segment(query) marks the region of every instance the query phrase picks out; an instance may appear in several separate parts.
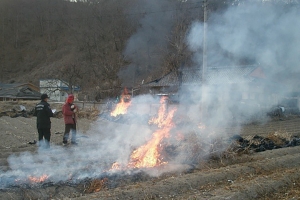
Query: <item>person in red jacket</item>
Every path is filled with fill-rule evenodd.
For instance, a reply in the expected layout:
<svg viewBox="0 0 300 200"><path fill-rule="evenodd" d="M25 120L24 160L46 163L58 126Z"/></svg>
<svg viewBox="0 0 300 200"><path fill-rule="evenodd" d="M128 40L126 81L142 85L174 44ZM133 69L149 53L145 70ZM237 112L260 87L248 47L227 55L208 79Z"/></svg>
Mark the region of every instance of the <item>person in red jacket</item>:
<svg viewBox="0 0 300 200"><path fill-rule="evenodd" d="M74 96L73 94L69 94L66 100L66 103L63 105L62 112L64 119L65 126L65 130L63 138L63 143L65 146L68 142L70 132L72 133L71 142L71 144L77 144L76 139L76 112L78 111L78 107L77 106L73 104L74 100Z"/></svg>

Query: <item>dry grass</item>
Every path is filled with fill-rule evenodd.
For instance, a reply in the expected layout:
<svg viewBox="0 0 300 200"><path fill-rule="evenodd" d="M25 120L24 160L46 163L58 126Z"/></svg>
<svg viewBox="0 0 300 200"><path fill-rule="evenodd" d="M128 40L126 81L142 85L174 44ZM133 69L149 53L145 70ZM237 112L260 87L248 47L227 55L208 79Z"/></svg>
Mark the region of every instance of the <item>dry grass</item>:
<svg viewBox="0 0 300 200"><path fill-rule="evenodd" d="M96 109L82 109L84 110L80 110L77 115L79 119L80 118L83 118L88 119L95 120L99 117L100 111Z"/></svg>
<svg viewBox="0 0 300 200"><path fill-rule="evenodd" d="M289 133L285 131L276 131L276 132L268 134L267 138L271 140L276 144L281 146L285 144L286 141L290 141L292 137L293 136Z"/></svg>
<svg viewBox="0 0 300 200"><path fill-rule="evenodd" d="M91 193L98 192L107 188L107 185L106 185L108 181L108 179L106 178L102 179L96 179L92 181L91 182L89 186L85 191L85 193Z"/></svg>

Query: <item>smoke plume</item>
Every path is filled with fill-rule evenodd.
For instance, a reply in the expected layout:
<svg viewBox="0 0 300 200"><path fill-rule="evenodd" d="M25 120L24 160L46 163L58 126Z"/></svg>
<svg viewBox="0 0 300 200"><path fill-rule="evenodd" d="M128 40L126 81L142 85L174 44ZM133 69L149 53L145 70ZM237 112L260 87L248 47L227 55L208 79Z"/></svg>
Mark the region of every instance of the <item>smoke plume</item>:
<svg viewBox="0 0 300 200"><path fill-rule="evenodd" d="M275 94L281 96L287 95L287 92L296 91L299 85L298 76L300 70L299 66L300 24L300 13L297 6L252 3L229 7L226 12L211 15L208 21L207 38L207 68L220 67L240 66L244 64L254 64L262 67L266 76L259 84L262 88L272 84L268 91L270 95ZM17 179L22 180L26 179L28 175L39 176L47 174L52 182L65 181L76 181L86 178L100 176L104 173L108 173L113 163L117 162L126 166L132 151L149 141L157 127L148 125L149 116L157 112L159 105L159 98L148 95L133 97L127 116L131 116L132 121L124 123L111 123L99 119L88 133L89 138L80 140L81 144L77 147L67 149L53 145L50 151L44 151L40 150L36 153L25 152L19 155L11 155L8 160L11 169L0 174L2 188L12 184ZM200 147L194 144L209 144L215 140L227 137L225 129L233 125L238 127L254 119L263 121L267 120L263 112L274 103L272 96L250 97L243 97L244 93L257 86L253 83L245 82L243 77L234 77L228 83L220 77L207 82L201 86L201 80L198 84L190 85L184 85L179 92L180 99L179 104L173 105L177 110L173 118L174 124L166 143L168 147L173 148L170 163L174 166L179 163L192 163L194 157L190 155L196 150L198 159L204 158L209 151L210 145L204 145ZM155 14L146 13L140 20L140 27L129 40L124 54L132 63L127 70L131 74L119 73L132 80L133 73L145 67L150 71L154 65L159 65L161 61L160 57L154 58L147 58L149 52L154 51L154 46L166 44L164 39L171 27L169 13L160 12ZM202 65L203 33L203 22L193 22L186 37L190 50L194 52L194 65L200 69ZM141 4L154 10L158 10L167 6L167 1L160 1L142 1ZM127 170L128 174L133 171ZM184 145L179 144L183 141Z"/></svg>

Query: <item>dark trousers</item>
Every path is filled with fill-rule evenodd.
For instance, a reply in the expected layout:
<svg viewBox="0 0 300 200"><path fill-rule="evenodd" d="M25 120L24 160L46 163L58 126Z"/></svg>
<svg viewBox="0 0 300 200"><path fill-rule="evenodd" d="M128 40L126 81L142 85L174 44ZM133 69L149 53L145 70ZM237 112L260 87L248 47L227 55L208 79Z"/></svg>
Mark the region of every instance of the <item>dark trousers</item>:
<svg viewBox="0 0 300 200"><path fill-rule="evenodd" d="M39 144L37 144L41 147L48 148L50 147L50 138L51 134L50 132L50 128L45 128L41 129L38 129L38 136Z"/></svg>
<svg viewBox="0 0 300 200"><path fill-rule="evenodd" d="M71 143L76 143L76 124L65 124L65 130L63 138L63 143L65 143L66 144L68 140L70 132L72 133Z"/></svg>

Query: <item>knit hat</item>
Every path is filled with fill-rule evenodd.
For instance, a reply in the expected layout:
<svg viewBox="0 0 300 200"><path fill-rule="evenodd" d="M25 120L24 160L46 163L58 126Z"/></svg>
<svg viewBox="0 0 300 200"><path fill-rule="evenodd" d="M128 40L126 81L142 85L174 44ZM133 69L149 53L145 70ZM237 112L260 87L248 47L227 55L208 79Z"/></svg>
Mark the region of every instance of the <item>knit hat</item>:
<svg viewBox="0 0 300 200"><path fill-rule="evenodd" d="M41 96L41 100L44 100L45 99L50 97L46 94L42 94Z"/></svg>
<svg viewBox="0 0 300 200"><path fill-rule="evenodd" d="M72 103L74 100L74 95L73 94L69 94L67 98L67 102L70 103Z"/></svg>

